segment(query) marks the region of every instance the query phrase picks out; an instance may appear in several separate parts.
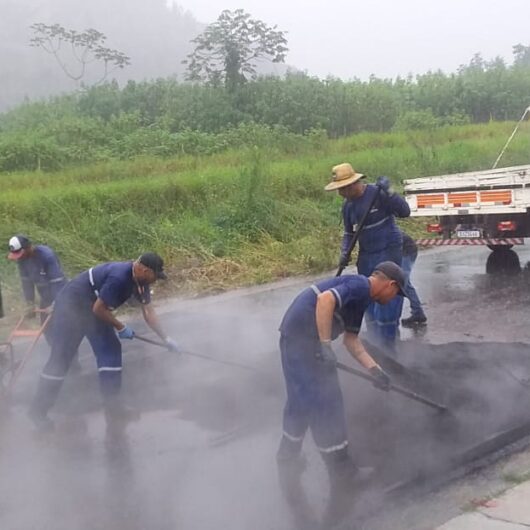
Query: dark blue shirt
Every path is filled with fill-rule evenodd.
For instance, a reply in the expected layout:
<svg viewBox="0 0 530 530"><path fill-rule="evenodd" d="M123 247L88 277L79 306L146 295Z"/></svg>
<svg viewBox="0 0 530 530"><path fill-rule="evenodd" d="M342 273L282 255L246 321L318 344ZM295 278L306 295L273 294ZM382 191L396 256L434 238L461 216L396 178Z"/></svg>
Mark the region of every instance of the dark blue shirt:
<svg viewBox="0 0 530 530"><path fill-rule="evenodd" d="M381 251L393 245L401 247L402 243L402 235L395 221L395 217L409 217L410 209L406 200L396 193L389 194L382 191L376 200L367 218L359 239L359 251L368 253ZM344 235L342 243L342 252L345 253L351 241L359 223L377 191L377 186L368 184L362 196L358 198L345 201L342 210L344 229Z"/></svg>
<svg viewBox="0 0 530 530"><path fill-rule="evenodd" d="M33 304L35 301L35 287L39 294L41 307L46 307L52 304L60 290L65 286L67 281L58 258L52 249L44 245L35 245L33 248L33 256L17 261L22 284L24 297L27 302Z"/></svg>
<svg viewBox="0 0 530 530"><path fill-rule="evenodd" d="M370 285L368 279L361 275L345 275L321 281L306 289L299 294L292 303L284 316L280 326L281 333L286 336L304 337L308 339L319 340L316 322L316 301L318 292L331 291L335 298L336 302L332 328L332 339L336 338L345 331L358 334L360 330L364 313L372 301L370 297Z"/></svg>
<svg viewBox="0 0 530 530"><path fill-rule="evenodd" d="M76 276L68 285L65 291L75 298L77 302L91 307L97 298L101 299L110 310L116 309L133 296L142 304L149 304L151 300L149 286L140 285L134 280L132 272L133 262L109 262L94 267Z"/></svg>

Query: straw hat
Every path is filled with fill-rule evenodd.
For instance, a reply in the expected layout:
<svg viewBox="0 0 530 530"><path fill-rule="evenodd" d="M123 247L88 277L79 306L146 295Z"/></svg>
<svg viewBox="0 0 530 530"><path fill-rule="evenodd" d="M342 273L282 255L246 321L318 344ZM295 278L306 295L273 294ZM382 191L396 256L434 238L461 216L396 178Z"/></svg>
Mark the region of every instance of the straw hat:
<svg viewBox="0 0 530 530"><path fill-rule="evenodd" d="M325 186L325 191L330 191L347 186L356 182L365 176L364 175L356 172L349 163L343 163L338 165L337 165L332 168L332 181Z"/></svg>

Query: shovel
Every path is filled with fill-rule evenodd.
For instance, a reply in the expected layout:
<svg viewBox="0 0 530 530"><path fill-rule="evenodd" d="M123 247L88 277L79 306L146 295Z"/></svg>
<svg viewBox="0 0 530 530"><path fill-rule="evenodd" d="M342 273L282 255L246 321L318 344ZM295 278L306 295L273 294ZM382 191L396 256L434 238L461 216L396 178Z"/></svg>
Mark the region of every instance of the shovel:
<svg viewBox="0 0 530 530"><path fill-rule="evenodd" d="M389 390L395 392L415 401L423 404L443 413L449 412L449 409L445 406L417 393L391 383ZM341 370L374 383L374 378L370 375L358 369L351 367L340 362L336 362L336 367Z"/></svg>
<svg viewBox="0 0 530 530"><path fill-rule="evenodd" d="M220 364L227 365L256 372L260 371L259 369L251 366L231 361L216 358L208 356L203 354L195 353L187 351L182 351L183 354L199 358ZM150 344L167 349L167 345L165 343L142 336L135 334L134 338L146 343Z"/></svg>

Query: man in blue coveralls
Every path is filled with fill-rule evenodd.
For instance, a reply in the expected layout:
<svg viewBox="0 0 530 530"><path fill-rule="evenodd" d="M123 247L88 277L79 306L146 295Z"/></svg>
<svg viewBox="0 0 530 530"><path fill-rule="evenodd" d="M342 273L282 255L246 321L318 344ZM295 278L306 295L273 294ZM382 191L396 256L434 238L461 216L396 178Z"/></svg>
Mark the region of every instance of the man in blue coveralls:
<svg viewBox="0 0 530 530"><path fill-rule="evenodd" d="M423 309L421 301L414 286L411 281L411 276L412 270L418 255L418 248L416 242L406 233L402 231L403 241L403 247L402 268L406 276L407 280L406 288L407 296L410 302L410 307L411 313L410 317L401 320L401 324L405 327L410 327L414 328L420 326L425 326L427 322L427 318Z"/></svg>
<svg viewBox="0 0 530 530"><path fill-rule="evenodd" d="M385 390L390 389L390 378L365 349L358 336L364 312L373 301L386 305L404 292L405 276L401 268L394 263L387 261L377 265L369 277L358 275L345 275L321 281L302 291L287 310L280 327L280 344L282 365L287 391L287 399L283 416L283 434L277 456L279 468L294 469L302 467L301 449L304 436L309 427L332 480L336 479L362 477L363 473L348 456L348 443L342 394L339 385L335 354L332 347L332 341L344 332L343 343L352 355L373 377L375 386Z"/></svg>
<svg viewBox="0 0 530 530"><path fill-rule="evenodd" d="M53 304L58 294L67 283L66 278L57 255L51 248L45 245L33 245L25 235L15 235L9 239L8 246L9 250L8 259L16 261L21 279L24 298L28 307L28 315L35 315L34 311L37 307L35 303L35 288L39 294L40 298L38 308L46 311L40 314L42 324L52 310ZM50 343L50 326L45 331L46 340Z"/></svg>
<svg viewBox="0 0 530 530"><path fill-rule="evenodd" d="M68 370L72 359L82 340L86 336L96 356L100 387L107 417L120 417L125 409L117 398L121 386L122 364L122 351L120 339L133 339L135 334L131 328L116 318L112 312L133 296L142 304L142 310L145 321L166 344L171 351L179 351L176 342L164 333L151 303L149 286L157 280L166 278L161 257L153 253L144 253L136 261L103 263L78 275L64 288L56 299L52 325L52 348L50 357L41 374L37 392L30 408L30 416L37 427L43 431L54 427L47 414L55 402Z"/></svg>
<svg viewBox="0 0 530 530"><path fill-rule="evenodd" d="M375 186L362 181L363 175L356 172L348 162L332 167L332 181L324 188L328 191L335 190L345 199L342 210L344 226L344 234L342 242L340 264L345 266L349 258L347 251L360 221L377 193L378 196L369 213L358 240L359 248L357 267L359 274L369 276L378 263L389 260L400 266L402 259L402 234L395 222L395 216L402 218L410 216L410 209L407 202L399 195L390 191L390 182L388 177L379 177ZM369 337L383 347L393 350L398 331L403 302L403 297L397 297L384 307L374 302L366 311L366 321Z"/></svg>

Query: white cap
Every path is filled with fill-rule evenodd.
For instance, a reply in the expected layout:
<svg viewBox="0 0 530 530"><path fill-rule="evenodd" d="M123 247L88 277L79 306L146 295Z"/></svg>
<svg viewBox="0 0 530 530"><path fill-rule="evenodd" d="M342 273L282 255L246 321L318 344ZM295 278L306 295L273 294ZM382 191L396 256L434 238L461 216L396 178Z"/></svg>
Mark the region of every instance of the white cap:
<svg viewBox="0 0 530 530"><path fill-rule="evenodd" d="M18 260L26 253L22 252L22 251L30 247L31 243L29 239L25 236L21 235L16 235L11 237L8 244L9 251L8 258L12 260Z"/></svg>

